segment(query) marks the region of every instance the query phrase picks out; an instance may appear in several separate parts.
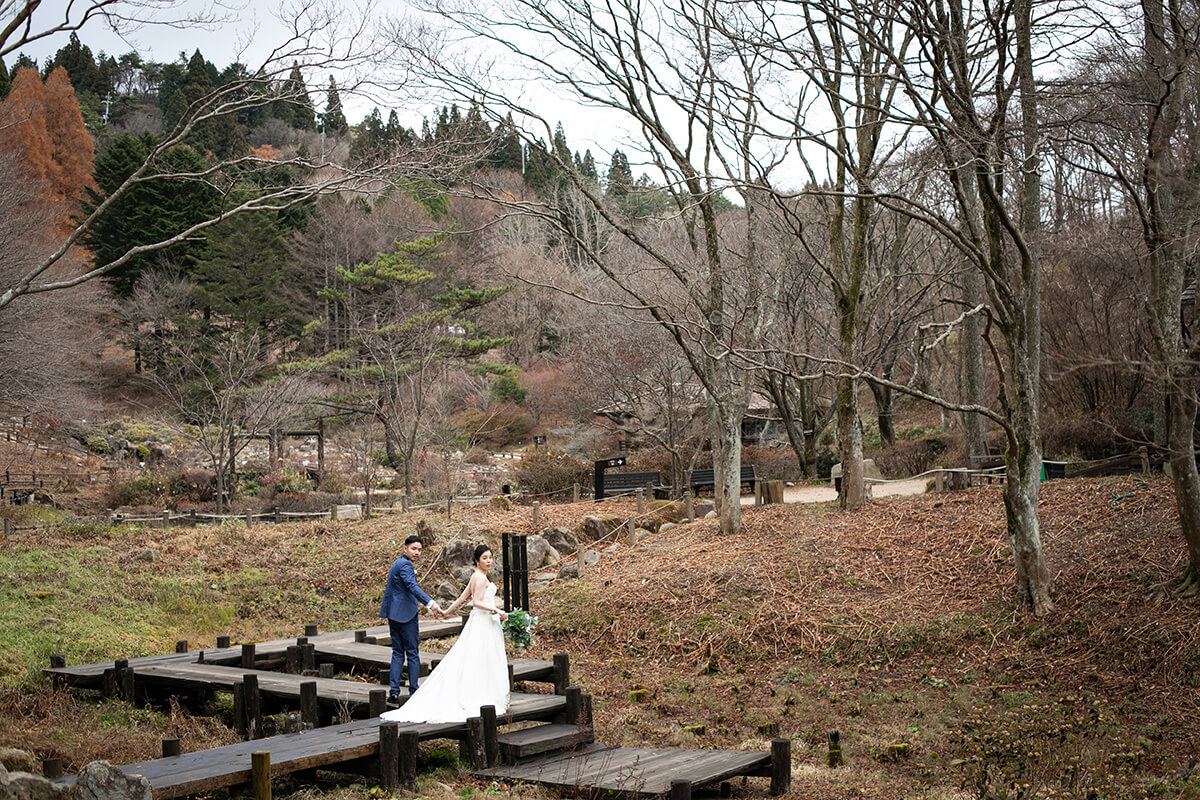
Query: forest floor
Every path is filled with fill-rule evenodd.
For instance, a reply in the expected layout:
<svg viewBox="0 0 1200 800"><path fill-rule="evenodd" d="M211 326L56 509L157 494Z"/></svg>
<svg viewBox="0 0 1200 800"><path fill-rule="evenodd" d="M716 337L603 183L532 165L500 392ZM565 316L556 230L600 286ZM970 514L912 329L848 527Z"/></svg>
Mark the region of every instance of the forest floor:
<svg viewBox="0 0 1200 800"><path fill-rule="evenodd" d="M1041 497L1042 534L1058 610L1041 619L1017 607L999 487L875 500L859 512L841 514L825 503L747 507L743 532L723 537L712 519L675 527L609 553L581 579L557 581L533 594L531 605L540 618L533 658L569 651L574 681L593 694L598 738L621 745L767 749L774 729L793 739L793 798L1200 798L1200 624L1200 605L1174 597L1167 588L1185 561L1169 482L1157 476L1048 481ZM226 699L212 709L145 709L52 689L39 673L52 652L78 663L170 651L180 638L205 648L221 633L245 642L294 635L309 621L328 631L373 624L384 572L418 519L427 518L436 539L417 571L428 588L447 578L436 549L452 536L494 540L500 531L532 532L530 509L479 509L464 513L270 526L158 530L70 522L0 541L0 745L63 758L68 771L100 757L121 764L154 756L162 736L179 736L186 751L233 740ZM469 778L447 745L428 747L418 796L440 798L480 796L549 797L538 788L493 786ZM361 779L328 775L311 787L280 781L275 793L310 800L372 800L379 793ZM592 505L543 506L540 524L576 528ZM845 764L829 768L827 734L840 731ZM736 797L764 797L764 781L734 785Z"/></svg>

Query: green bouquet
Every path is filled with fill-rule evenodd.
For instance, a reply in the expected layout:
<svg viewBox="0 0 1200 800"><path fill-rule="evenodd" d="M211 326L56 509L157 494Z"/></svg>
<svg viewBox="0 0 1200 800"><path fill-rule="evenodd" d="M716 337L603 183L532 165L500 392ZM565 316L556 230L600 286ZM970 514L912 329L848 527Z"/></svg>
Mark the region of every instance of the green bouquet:
<svg viewBox="0 0 1200 800"><path fill-rule="evenodd" d="M502 624L502 628L509 641L519 650L524 650L533 644L534 639L533 630L538 622L538 618L519 608L510 611L507 618Z"/></svg>

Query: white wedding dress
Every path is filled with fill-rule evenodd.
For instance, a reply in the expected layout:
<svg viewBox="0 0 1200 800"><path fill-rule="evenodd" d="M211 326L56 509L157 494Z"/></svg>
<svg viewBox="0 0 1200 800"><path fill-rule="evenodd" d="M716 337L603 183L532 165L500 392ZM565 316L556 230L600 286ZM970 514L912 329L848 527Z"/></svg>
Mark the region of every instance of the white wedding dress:
<svg viewBox="0 0 1200 800"><path fill-rule="evenodd" d="M493 705L499 716L507 711L510 699L506 653L499 615L473 608L455 644L419 686L418 690L399 708L383 713L380 718L387 721L444 723L465 722L468 718L479 716L481 706ZM484 602L494 607L497 586L490 582L484 594Z"/></svg>

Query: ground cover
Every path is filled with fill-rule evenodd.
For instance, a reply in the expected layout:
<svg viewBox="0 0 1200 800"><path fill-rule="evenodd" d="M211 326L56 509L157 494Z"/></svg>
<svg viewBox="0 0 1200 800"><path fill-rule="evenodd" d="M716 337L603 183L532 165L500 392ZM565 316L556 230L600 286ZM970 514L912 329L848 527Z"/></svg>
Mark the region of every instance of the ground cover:
<svg viewBox="0 0 1200 800"><path fill-rule="evenodd" d="M1163 479L1123 478L1047 482L1042 503L1043 530L1059 613L1040 619L1015 609L999 489L876 501L859 514L839 514L826 504L747 508L743 534L722 538L711 521L676 527L619 547L578 580L556 582L531 598L542 623L532 656L570 651L576 680L595 695L598 735L613 744L765 749L774 732L794 738L794 797L1147 797L1200 798L1200 779L1189 771L1200 748L1200 643L1196 604L1175 599L1163 588L1183 564L1169 486ZM384 571L419 515L401 519L165 530L70 525L20 532L0 548L0 744L63 757L69 770L97 757L123 763L154 756L160 736L181 735L188 750L232 737L221 721L176 708L159 713L53 691L37 676L49 653L62 652L73 662L168 651L179 638L208 647L218 634L248 641L296 634L306 621L327 630L373 624ZM438 545L453 536L494 537L502 530L532 533L532 512L521 508L426 516ZM443 766L423 779L423 795L537 794L528 788L501 789L470 781L443 748L430 752ZM369 785L344 781L296 791L346 800L372 796ZM590 506L542 508L539 524L575 527ZM828 767L827 732L839 730L846 764ZM422 567L428 586L446 575L432 557Z"/></svg>

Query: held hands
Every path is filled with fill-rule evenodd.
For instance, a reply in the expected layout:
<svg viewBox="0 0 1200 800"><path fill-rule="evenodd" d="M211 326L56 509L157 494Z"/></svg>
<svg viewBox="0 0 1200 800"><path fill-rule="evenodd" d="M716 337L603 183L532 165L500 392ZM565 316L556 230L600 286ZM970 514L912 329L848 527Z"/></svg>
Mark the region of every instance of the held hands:
<svg viewBox="0 0 1200 800"><path fill-rule="evenodd" d="M440 619L445 618L447 615L436 602L430 603L428 607L431 614L432 615Z"/></svg>
<svg viewBox="0 0 1200 800"><path fill-rule="evenodd" d="M498 609L497 612L501 622L507 621L509 614L502 609Z"/></svg>

